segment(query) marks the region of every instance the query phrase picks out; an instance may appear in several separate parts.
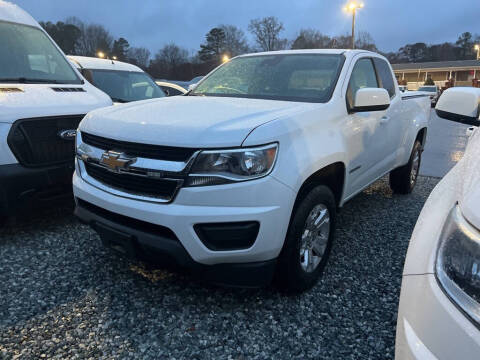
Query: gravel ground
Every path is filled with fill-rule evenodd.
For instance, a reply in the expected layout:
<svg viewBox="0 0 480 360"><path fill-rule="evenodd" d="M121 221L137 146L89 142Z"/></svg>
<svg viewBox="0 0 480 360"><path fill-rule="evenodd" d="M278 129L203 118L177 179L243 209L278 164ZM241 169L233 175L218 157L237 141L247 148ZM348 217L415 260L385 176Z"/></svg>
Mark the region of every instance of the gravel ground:
<svg viewBox="0 0 480 360"><path fill-rule="evenodd" d="M199 283L188 277L152 268L141 263L124 259L102 248L98 236L87 227L78 223L65 209L50 211L0 230L0 359L76 358L181 359L300 359L307 358L330 359L392 359L394 355L395 326L402 269L410 235L423 204L438 179L421 177L414 193L408 196L392 195L385 178L377 182L346 205L339 215L337 237L323 277L316 287L303 295L287 296L279 293L273 288L254 290L223 289Z"/></svg>

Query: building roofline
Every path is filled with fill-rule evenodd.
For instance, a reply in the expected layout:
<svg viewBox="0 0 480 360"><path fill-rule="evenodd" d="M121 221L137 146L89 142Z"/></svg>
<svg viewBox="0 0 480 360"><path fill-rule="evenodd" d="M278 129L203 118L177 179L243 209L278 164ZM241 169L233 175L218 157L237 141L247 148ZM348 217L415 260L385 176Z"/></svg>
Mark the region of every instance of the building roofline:
<svg viewBox="0 0 480 360"><path fill-rule="evenodd" d="M412 63L392 64L393 71L425 71L429 70L444 71L449 71L453 68L459 70L465 70L480 69L480 60L460 60L456 61L446 61L432 62L416 63Z"/></svg>

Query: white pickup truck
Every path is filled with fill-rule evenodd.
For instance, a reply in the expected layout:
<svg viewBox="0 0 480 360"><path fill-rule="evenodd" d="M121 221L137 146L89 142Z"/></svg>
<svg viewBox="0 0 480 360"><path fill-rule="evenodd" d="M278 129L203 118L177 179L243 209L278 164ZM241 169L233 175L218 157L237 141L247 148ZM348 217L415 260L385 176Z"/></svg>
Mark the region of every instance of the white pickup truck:
<svg viewBox="0 0 480 360"><path fill-rule="evenodd" d="M97 230L104 243L133 256L147 256L192 269L203 278L218 283L240 286L258 286L270 283L274 277L282 287L292 291L302 291L314 285L325 265L332 244L337 209L371 183L389 172L392 191L404 194L411 192L416 182L430 114L430 98L414 92L401 94L387 59L373 52L344 50L304 50L261 53L239 56L214 70L184 96L144 101L90 112L81 122L76 137L76 170L73 180L77 216Z"/></svg>

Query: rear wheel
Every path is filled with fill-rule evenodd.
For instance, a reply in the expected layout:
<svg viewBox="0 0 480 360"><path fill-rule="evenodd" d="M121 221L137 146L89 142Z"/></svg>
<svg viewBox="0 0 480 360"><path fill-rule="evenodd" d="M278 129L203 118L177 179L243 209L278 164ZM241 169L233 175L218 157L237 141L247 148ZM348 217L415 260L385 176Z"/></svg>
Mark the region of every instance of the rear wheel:
<svg viewBox="0 0 480 360"><path fill-rule="evenodd" d="M409 161L407 164L391 171L389 177L390 186L393 192L401 194L408 194L412 192L416 184L421 163L422 147L421 143L417 140L414 145Z"/></svg>
<svg viewBox="0 0 480 360"><path fill-rule="evenodd" d="M288 291L301 292L311 288L318 280L326 264L330 251L334 232L336 212L336 205L334 195L328 187L322 185L314 188L303 198L295 210L279 260L276 277L280 287Z"/></svg>

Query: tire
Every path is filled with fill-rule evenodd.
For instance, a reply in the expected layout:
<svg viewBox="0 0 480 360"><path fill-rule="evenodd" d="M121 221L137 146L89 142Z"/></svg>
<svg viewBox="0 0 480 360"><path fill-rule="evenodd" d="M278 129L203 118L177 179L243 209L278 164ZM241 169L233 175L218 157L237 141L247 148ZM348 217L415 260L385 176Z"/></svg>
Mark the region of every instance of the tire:
<svg viewBox="0 0 480 360"><path fill-rule="evenodd" d="M330 252L334 234L336 214L336 203L333 193L328 187L320 185L308 192L294 209L284 245L279 258L276 271L276 281L280 288L288 292L302 292L311 288L318 280L326 264ZM307 230L313 230L308 233L318 235L302 238ZM316 224L320 220L322 215L324 220Z"/></svg>
<svg viewBox="0 0 480 360"><path fill-rule="evenodd" d="M420 142L416 140L413 147L409 160L407 164L391 171L389 177L390 187L394 193L403 194L408 194L412 192L416 184L418 177L419 169L421 164L422 146Z"/></svg>

